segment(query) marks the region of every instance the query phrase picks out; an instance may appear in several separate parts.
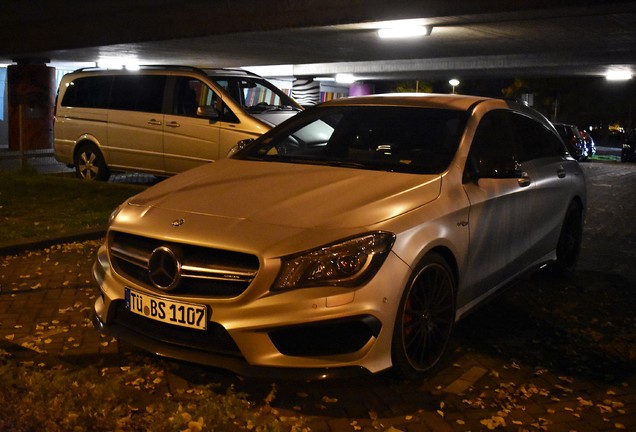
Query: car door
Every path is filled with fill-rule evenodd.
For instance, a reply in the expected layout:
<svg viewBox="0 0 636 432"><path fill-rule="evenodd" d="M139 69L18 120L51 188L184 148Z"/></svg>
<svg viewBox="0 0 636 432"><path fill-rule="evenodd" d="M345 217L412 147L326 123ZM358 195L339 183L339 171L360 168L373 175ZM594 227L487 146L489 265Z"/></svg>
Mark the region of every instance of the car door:
<svg viewBox="0 0 636 432"><path fill-rule="evenodd" d="M165 120L163 141L165 168L167 173L178 173L219 158L219 141L221 122L220 112L222 101L219 95L212 90L209 86L197 78L185 76L172 77L171 88L172 100L168 104Z"/></svg>
<svg viewBox="0 0 636 432"><path fill-rule="evenodd" d="M527 261L532 262L540 261L555 249L560 233L566 210L569 204L571 187L565 187L565 183L572 182L579 171L572 169L572 165L578 163L565 157L566 149L561 141L553 131L546 126L531 118L520 113L511 113L512 125L518 144L518 158L524 170L532 180L534 186L527 202L533 204L527 206L526 217L529 221L527 238L529 242L527 253Z"/></svg>
<svg viewBox="0 0 636 432"><path fill-rule="evenodd" d="M128 170L135 170L156 172L160 173L164 171L163 148L163 127L164 117L162 113L163 99L166 77L162 75L129 74L131 75L118 75L114 77L108 114L108 146L106 150L109 165Z"/></svg>
<svg viewBox="0 0 636 432"><path fill-rule="evenodd" d="M470 238L467 256L462 273L465 278L463 282L464 288L459 291L458 305L465 305L497 288L500 284L517 274L524 267L524 254L528 247L528 210L533 204L529 199L529 193L533 187L533 183L522 171L516 160L515 151L515 139L507 110L496 110L485 113L476 129L469 153L464 174L464 190L470 202L469 219Z"/></svg>

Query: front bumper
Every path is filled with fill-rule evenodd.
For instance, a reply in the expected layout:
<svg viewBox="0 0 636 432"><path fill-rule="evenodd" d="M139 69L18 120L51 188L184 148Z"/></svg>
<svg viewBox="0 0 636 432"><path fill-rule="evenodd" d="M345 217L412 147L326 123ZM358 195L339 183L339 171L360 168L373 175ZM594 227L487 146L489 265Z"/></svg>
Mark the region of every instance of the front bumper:
<svg viewBox="0 0 636 432"><path fill-rule="evenodd" d="M93 275L102 293L95 304L94 325L100 331L112 335L158 355L229 370L241 375L309 379L345 377L378 372L391 367L391 336L402 287L408 276L408 267L391 253L373 279L359 289L323 287L287 291L275 294L252 287L239 297L230 299L190 298L180 297L178 300L205 304L209 311L208 331L193 330L159 322L126 311L124 305L124 288L128 287L157 295L146 287L135 285L119 276L110 266L105 248L101 248L93 269ZM404 279L401 284L396 283L396 276Z"/></svg>
<svg viewBox="0 0 636 432"><path fill-rule="evenodd" d="M97 314L92 313L92 323L98 331L126 341L140 348L159 356L200 364L230 371L238 375L252 377L266 377L274 379L320 380L341 379L369 375L369 370L358 366L331 368L289 368L254 366L246 362L244 358L221 354L215 354L191 348L173 346L139 333L131 332L125 327L116 323L106 325Z"/></svg>

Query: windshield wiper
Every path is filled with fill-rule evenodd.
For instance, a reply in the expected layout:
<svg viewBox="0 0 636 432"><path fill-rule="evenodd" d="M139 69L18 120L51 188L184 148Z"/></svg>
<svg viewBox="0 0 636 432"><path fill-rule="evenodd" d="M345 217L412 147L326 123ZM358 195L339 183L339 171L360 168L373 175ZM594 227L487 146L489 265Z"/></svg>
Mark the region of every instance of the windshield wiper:
<svg viewBox="0 0 636 432"><path fill-rule="evenodd" d="M362 163L350 161L338 161L330 160L328 161L324 161L323 164L331 166L343 167L352 168L358 168L367 169L370 167L367 165Z"/></svg>

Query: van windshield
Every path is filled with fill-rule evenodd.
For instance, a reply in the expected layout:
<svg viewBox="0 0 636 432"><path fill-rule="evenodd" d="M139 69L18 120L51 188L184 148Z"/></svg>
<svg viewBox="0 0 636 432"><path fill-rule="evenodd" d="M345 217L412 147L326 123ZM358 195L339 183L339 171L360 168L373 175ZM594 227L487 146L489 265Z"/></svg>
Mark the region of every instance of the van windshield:
<svg viewBox="0 0 636 432"><path fill-rule="evenodd" d="M231 97L245 109L245 111L251 114L256 114L273 111L292 111L296 112L302 110L301 106L281 90L264 79L252 77L236 77L228 76L224 77L214 76L210 76L217 84L225 89Z"/></svg>

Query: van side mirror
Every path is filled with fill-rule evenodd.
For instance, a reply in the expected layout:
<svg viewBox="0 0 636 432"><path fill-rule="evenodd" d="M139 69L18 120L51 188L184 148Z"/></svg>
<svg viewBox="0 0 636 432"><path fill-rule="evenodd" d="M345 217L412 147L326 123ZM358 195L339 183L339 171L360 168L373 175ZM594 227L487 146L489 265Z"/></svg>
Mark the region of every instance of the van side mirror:
<svg viewBox="0 0 636 432"><path fill-rule="evenodd" d="M215 121L219 119L220 117L219 111L214 107L212 106L198 106L197 109L197 116L210 119L210 121Z"/></svg>

